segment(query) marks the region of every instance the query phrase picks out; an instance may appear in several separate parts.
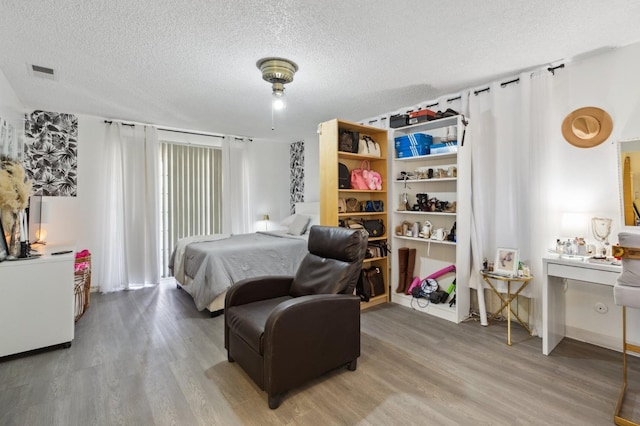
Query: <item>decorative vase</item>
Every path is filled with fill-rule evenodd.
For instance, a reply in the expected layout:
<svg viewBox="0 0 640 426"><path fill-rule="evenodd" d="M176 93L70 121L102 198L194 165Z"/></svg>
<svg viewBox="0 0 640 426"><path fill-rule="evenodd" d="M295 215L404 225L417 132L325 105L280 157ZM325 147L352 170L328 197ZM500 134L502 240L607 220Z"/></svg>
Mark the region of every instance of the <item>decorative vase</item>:
<svg viewBox="0 0 640 426"><path fill-rule="evenodd" d="M19 216L17 212L13 212L12 215L13 223L10 230L10 235L8 243L8 252L10 256L18 257L20 254L20 237Z"/></svg>

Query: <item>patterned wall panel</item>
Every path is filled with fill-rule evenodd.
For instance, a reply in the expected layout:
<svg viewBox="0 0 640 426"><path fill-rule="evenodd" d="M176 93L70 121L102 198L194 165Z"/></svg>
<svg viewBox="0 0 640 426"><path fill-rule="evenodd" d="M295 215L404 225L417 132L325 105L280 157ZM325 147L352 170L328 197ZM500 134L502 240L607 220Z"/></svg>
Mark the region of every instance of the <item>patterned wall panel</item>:
<svg viewBox="0 0 640 426"><path fill-rule="evenodd" d="M77 116L70 114L47 112L38 110L26 115L25 128L26 142L24 148L24 166L28 178L33 179L33 195L54 196L77 196L77 146L78 124Z"/></svg>
<svg viewBox="0 0 640 426"><path fill-rule="evenodd" d="M290 145L290 210L291 214L295 213L295 203L304 201L304 141L298 141Z"/></svg>

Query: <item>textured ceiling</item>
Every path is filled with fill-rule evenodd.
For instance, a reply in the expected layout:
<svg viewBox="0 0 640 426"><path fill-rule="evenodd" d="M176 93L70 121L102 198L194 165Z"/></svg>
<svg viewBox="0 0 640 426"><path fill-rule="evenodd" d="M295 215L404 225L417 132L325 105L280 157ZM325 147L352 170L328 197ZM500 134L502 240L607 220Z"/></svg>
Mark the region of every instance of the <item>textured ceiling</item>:
<svg viewBox="0 0 640 426"><path fill-rule="evenodd" d="M275 1L155 0L91 0L41 1L0 0L0 67L25 107L94 115L180 128L291 142L314 134L318 123L336 117L353 120L377 115L529 68L603 49L640 41L640 3L636 0L498 0L494 1L372 0ZM292 83L286 86L287 109L276 115L276 130L271 130L270 85L262 79L255 61L265 56L281 56L295 61L301 67ZM55 81L34 77L30 71L31 63L52 68L57 72Z"/></svg>

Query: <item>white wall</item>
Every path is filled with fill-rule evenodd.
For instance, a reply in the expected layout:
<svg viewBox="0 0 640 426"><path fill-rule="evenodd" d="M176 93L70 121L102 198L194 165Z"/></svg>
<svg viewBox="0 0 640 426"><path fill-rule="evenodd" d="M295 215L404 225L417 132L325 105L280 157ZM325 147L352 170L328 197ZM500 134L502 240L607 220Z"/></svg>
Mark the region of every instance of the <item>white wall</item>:
<svg viewBox="0 0 640 426"><path fill-rule="evenodd" d="M640 86L637 82L640 71L640 44L634 44L566 65L566 69L560 71L554 79L554 96L556 107L556 122L552 126L557 129L557 163L562 166L548 171L557 179L548 191L555 207L552 212L539 212L548 216L559 227L562 212L588 213L589 217L608 217L614 219L610 241L615 244L622 225L622 215L620 199L617 141L640 137ZM620 349L622 332L621 309L614 304L611 288L569 280L566 296L567 300L566 324L567 336L601 345ZM559 131L562 120L571 111L582 106L597 106L607 111L613 119L614 129L609 139L598 147L587 149L578 149L565 142ZM640 324L640 313L629 309L628 320L630 324ZM596 302L602 302L609 308L606 314L597 313L593 308ZM640 327L631 327L630 331L632 341L640 342ZM586 237L594 243L593 236L589 233Z"/></svg>
<svg viewBox="0 0 640 426"><path fill-rule="evenodd" d="M289 155L290 145L286 143L259 141L255 140L249 144L249 158L251 174L250 179L250 196L251 212L254 222L254 230L265 230L265 224L262 219L264 214L268 214L271 222L277 223L289 215Z"/></svg>
<svg viewBox="0 0 640 426"><path fill-rule="evenodd" d="M640 42L576 61L568 61L564 69L559 69L553 79L552 134L554 163L549 165L547 172L554 177L551 186L544 189L549 197L551 208L547 211L536 209L531 214L544 216L545 220L552 224L556 237L561 235L561 221L563 213L584 213L589 217L608 217L614 219L610 242L617 243L617 233L621 227L622 213L620 207L617 150L617 141L640 137L640 86L637 82L640 74ZM612 288L569 280L567 288L567 309L566 316L567 336L607 347L621 349L621 308L614 305ZM595 148L581 149L572 146L565 141L560 130L564 117L573 110L585 106L595 106L605 109L612 117L614 124L613 132L606 142ZM306 145L305 160L305 185L306 199L316 196L319 187L317 163L318 137L308 139L314 142L314 149ZM629 324L640 324L640 311L632 310L628 313ZM640 327L631 327L630 332L632 341L640 342ZM594 304L602 301L608 308L608 312L604 314L594 311ZM590 229L584 234L589 242L595 242ZM556 239L550 239L550 248ZM310 166L317 166L312 173Z"/></svg>
<svg viewBox="0 0 640 426"><path fill-rule="evenodd" d="M86 248L91 251L95 278L99 276L100 262L102 252L99 244L101 232L101 212L97 209L103 192L103 184L101 180L105 130L104 118L84 115L78 115L78 189L76 197L45 197L50 207L50 220L47 239L50 244L60 244L73 243L78 250ZM288 215L289 185L289 145L285 143L254 142L249 145L249 157L252 173L250 185L250 200L256 213L268 212L274 220ZM96 286L100 283L93 281L92 285ZM71 111L58 111L69 113Z"/></svg>
<svg viewBox="0 0 640 426"><path fill-rule="evenodd" d="M315 133L304 138L305 150L305 202L320 201L319 172L319 135Z"/></svg>
<svg viewBox="0 0 640 426"><path fill-rule="evenodd" d="M10 122L18 129L24 129L24 108L3 72L0 69L0 117Z"/></svg>
<svg viewBox="0 0 640 426"><path fill-rule="evenodd" d="M77 197L45 197L45 201L50 205L49 224L42 225L46 227L48 244L74 244L77 250L88 249L92 254L92 266L94 270L93 276L97 278L100 267L100 260L103 255L99 244L101 232L101 212L98 208L103 192L102 173L102 160L104 153L104 143L105 127L103 118L83 115L78 115L78 142ZM95 286L99 285L98 281L91 283ZM68 111L56 111L60 112L71 113Z"/></svg>

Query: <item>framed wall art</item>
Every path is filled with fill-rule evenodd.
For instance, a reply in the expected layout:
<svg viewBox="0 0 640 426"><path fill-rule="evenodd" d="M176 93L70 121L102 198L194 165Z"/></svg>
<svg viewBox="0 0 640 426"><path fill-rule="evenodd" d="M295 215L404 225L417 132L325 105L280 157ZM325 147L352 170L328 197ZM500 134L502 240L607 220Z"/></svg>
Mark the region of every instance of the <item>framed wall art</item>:
<svg viewBox="0 0 640 426"><path fill-rule="evenodd" d="M496 254L496 259L495 259L493 272L498 274L502 274L512 276L516 276L519 260L519 254L517 249L509 248L498 248Z"/></svg>

